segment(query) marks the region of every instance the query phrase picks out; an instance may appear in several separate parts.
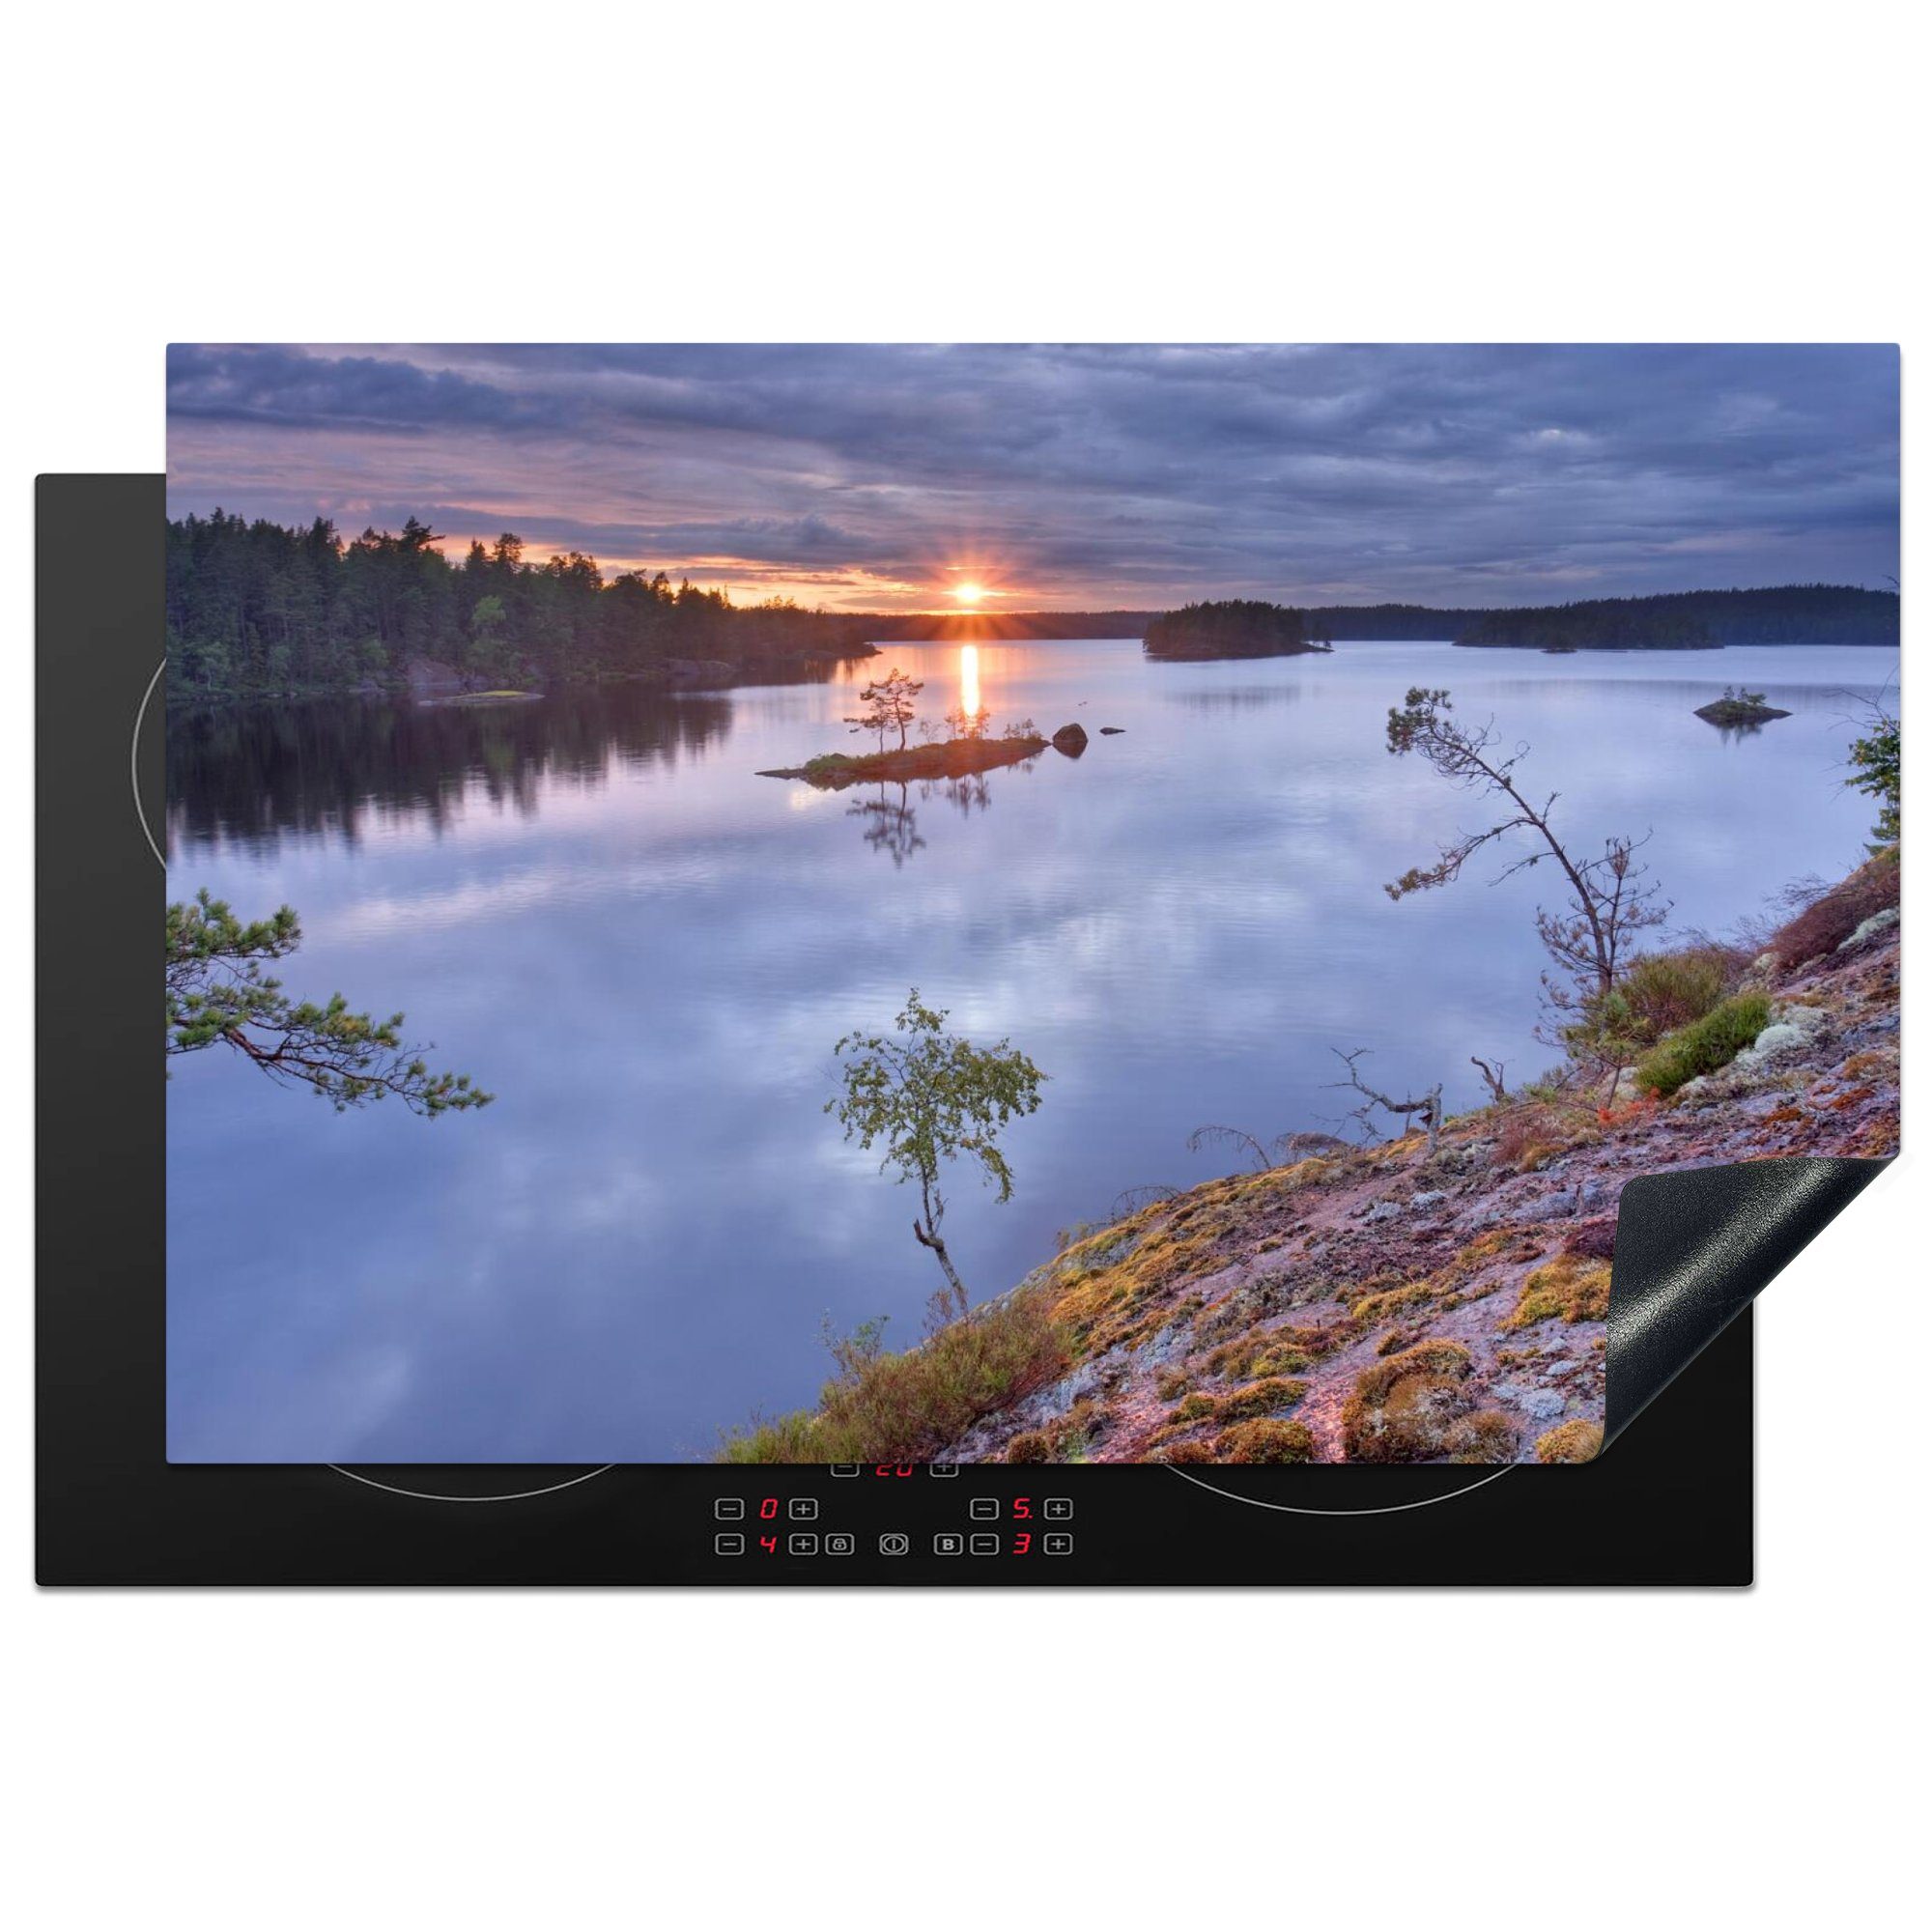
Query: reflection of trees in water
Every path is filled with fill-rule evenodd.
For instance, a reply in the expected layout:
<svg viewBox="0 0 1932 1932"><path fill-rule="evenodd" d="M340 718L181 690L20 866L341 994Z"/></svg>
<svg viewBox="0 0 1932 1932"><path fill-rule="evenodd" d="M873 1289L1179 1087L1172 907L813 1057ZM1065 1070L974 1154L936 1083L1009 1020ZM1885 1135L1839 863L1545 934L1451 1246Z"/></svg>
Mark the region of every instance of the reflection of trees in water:
<svg viewBox="0 0 1932 1932"><path fill-rule="evenodd" d="M917 810L910 802L910 783L902 781L894 786L879 781L877 797L862 799L847 807L847 815L862 821L865 843L891 856L896 869L927 843L917 832ZM954 807L964 817L988 809L991 791L986 774L973 774L965 777L918 782L918 792L922 805L938 796Z"/></svg>
<svg viewBox="0 0 1932 1932"><path fill-rule="evenodd" d="M925 840L917 834L917 813L908 802L908 787L903 781L896 786L896 799L890 796L891 788L880 781L877 799L862 800L847 808L847 815L861 819L865 824L864 838L868 846L891 855L895 868L902 867L912 854L924 847Z"/></svg>
<svg viewBox="0 0 1932 1932"><path fill-rule="evenodd" d="M1275 685L1252 685L1210 690L1176 691L1161 694L1165 700L1185 709L1206 712L1247 710L1296 703L1304 694L1298 684Z"/></svg>
<svg viewBox="0 0 1932 1932"><path fill-rule="evenodd" d="M439 828L452 820L472 784L492 802L534 814L543 785L564 781L593 790L607 782L614 760L628 765L669 764L723 738L732 722L729 696L669 694L652 686L629 685L559 694L534 702L498 705L418 705L331 700L174 709L167 720L168 838L176 849L226 837L261 852L285 835L334 834L355 844L371 816L412 816Z"/></svg>
<svg viewBox="0 0 1932 1932"><path fill-rule="evenodd" d="M939 792L965 817L970 817L974 811L986 810L990 802L990 792L987 776L982 773L929 782L922 786L923 799Z"/></svg>

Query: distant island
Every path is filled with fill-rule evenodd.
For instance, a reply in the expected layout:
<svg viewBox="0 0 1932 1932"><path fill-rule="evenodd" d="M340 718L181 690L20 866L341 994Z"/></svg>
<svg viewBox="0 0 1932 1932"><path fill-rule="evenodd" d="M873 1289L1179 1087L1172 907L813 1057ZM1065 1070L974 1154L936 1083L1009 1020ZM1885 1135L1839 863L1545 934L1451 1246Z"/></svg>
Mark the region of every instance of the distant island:
<svg viewBox="0 0 1932 1932"><path fill-rule="evenodd" d="M1199 602L1156 616L1148 623L1142 641L1149 659L1193 661L1284 656L1329 651L1331 643L1312 637L1307 613L1297 609L1258 601Z"/></svg>
<svg viewBox="0 0 1932 1932"><path fill-rule="evenodd" d="M1564 650L1713 649L1732 645L1858 644L1898 647L1900 602L1897 593L1830 585L1795 585L1775 588L1706 591L1587 601L1559 606L1489 611L1454 634L1459 645Z"/></svg>
<svg viewBox="0 0 1932 1932"><path fill-rule="evenodd" d="M1674 593L1508 610L1459 611L1406 605L1299 609L1251 602L1201 604L1148 619L1143 644L1150 659L1183 660L1284 655L1327 648L1336 639L1387 641L1446 640L1463 646L1534 649L1557 655L1588 650L1704 650L1735 645L1865 645L1898 647L1901 605L1895 592L1829 585Z"/></svg>

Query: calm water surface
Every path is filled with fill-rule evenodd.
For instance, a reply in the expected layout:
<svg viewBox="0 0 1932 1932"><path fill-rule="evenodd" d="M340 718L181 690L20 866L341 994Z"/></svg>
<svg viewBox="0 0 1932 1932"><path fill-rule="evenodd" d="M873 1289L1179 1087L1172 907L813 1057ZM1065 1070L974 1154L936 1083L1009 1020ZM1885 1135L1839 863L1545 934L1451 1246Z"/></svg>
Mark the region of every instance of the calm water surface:
<svg viewBox="0 0 1932 1932"><path fill-rule="evenodd" d="M889 1340L911 1341L939 1276L908 1232L912 1204L822 1114L840 1033L888 1026L910 983L978 1039L1010 1036L1051 1076L1041 1110L1010 1134L1018 1192L1005 1208L959 1175L946 1233L975 1296L1004 1290L1052 1250L1055 1234L1140 1183L1190 1184L1236 1163L1184 1143L1206 1122L1270 1134L1335 1125L1334 1047L1367 1047L1387 1090L1444 1081L1457 1103L1479 1097L1471 1052L1531 1076L1552 1057L1536 1043L1539 872L1489 887L1490 866L1450 889L1395 905L1379 889L1481 810L1381 744L1383 715L1411 683L1436 684L1531 748L1525 781L1562 793L1557 821L1580 841L1652 830L1647 855L1684 927L1724 928L1802 874L1837 875L1860 859L1871 807L1840 784L1859 700L1895 678L1895 652L1847 648L1557 657L1423 644L1341 645L1330 658L1149 666L1131 641L886 647L927 685L922 707L935 718L975 680L994 722L1083 723L1091 748L963 785L825 794L755 775L839 747L856 679L678 697L632 688L488 712L319 704L177 716L170 724L170 893L209 886L248 917L293 903L306 934L284 975L293 990L409 1014L411 1034L500 1096L483 1113L424 1122L392 1104L342 1117L213 1051L177 1064L169 1094L169 1451L177 1461L648 1461L707 1455L722 1426L810 1399L824 1374L819 1329L890 1315ZM1690 714L1727 682L1746 682L1795 714L1753 736L1725 737Z"/></svg>

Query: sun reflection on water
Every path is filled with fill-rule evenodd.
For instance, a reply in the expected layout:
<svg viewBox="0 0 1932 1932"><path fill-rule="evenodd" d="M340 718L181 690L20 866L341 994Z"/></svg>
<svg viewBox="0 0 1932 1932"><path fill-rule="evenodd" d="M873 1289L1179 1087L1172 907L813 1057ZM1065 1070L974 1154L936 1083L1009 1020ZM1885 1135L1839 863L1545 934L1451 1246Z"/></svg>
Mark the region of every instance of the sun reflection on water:
<svg viewBox="0 0 1932 1932"><path fill-rule="evenodd" d="M979 651L977 645L968 643L961 645L959 655L960 697L961 708L970 716L977 714L980 707L980 687Z"/></svg>

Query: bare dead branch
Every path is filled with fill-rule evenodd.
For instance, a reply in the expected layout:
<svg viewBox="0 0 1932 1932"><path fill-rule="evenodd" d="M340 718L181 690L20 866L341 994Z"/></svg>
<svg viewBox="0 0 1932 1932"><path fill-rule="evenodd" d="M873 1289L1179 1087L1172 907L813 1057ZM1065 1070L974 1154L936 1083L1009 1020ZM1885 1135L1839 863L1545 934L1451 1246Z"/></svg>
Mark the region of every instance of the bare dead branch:
<svg viewBox="0 0 1932 1932"><path fill-rule="evenodd" d="M1477 1068L1483 1079L1493 1103L1500 1105L1508 1099L1508 1093L1504 1080L1506 1063L1499 1059L1493 1065L1478 1056L1470 1055L1470 1064Z"/></svg>
<svg viewBox="0 0 1932 1932"><path fill-rule="evenodd" d="M1431 1152L1438 1146L1442 1107L1442 1083L1438 1082L1419 1098L1399 1099L1368 1086L1360 1077L1357 1062L1369 1054L1369 1049L1359 1048L1349 1051L1332 1049L1348 1069L1346 1079L1329 1085L1357 1092L1364 1096L1364 1103L1350 1116L1373 1137L1375 1109L1378 1108L1404 1121L1404 1133L1409 1132L1408 1122L1418 1117L1428 1134Z"/></svg>
<svg viewBox="0 0 1932 1932"><path fill-rule="evenodd" d="M1242 1130L1226 1126L1209 1124L1198 1127L1189 1135L1186 1144L1190 1151L1200 1152L1213 1141L1226 1141L1246 1149L1252 1155L1259 1171L1265 1171L1275 1164L1268 1151L1256 1137Z"/></svg>

